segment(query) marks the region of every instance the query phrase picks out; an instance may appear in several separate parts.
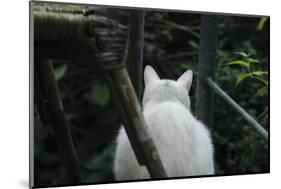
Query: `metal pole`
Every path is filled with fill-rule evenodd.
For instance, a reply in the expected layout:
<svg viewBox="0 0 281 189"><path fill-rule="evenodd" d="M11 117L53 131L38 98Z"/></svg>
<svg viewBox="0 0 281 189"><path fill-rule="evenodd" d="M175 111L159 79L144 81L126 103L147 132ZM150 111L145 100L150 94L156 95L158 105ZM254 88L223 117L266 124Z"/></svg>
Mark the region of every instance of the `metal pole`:
<svg viewBox="0 0 281 189"><path fill-rule="evenodd" d="M211 78L207 78L207 82L210 87L221 97L231 106L244 118L247 122L257 130L259 134L267 140L268 140L268 132L253 118L240 106L229 96L213 81L212 80Z"/></svg>
<svg viewBox="0 0 281 189"><path fill-rule="evenodd" d="M130 77L137 95L139 100L140 100L142 91L143 69L143 52L144 34L144 30L145 12L141 10L132 10L130 14L129 26L128 45L126 61L126 63Z"/></svg>
<svg viewBox="0 0 281 189"><path fill-rule="evenodd" d="M197 118L210 127L212 127L213 121L213 106L214 98L213 92L210 87L206 83L206 78L209 77L214 78L215 74L215 62L216 54L217 32L217 22L218 18L214 15L202 15L201 19L200 32L200 48L199 55L198 76L197 80L196 101L196 114Z"/></svg>

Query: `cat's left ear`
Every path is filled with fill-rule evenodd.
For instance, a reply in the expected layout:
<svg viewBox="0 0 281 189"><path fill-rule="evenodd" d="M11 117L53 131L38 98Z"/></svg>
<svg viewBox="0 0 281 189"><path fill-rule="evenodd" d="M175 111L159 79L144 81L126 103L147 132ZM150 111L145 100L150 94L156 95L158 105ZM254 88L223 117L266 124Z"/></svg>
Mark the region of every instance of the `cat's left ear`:
<svg viewBox="0 0 281 189"><path fill-rule="evenodd" d="M182 74L178 79L177 81L180 85L184 86L189 92L192 82L193 76L193 72L190 70L188 70Z"/></svg>
<svg viewBox="0 0 281 189"><path fill-rule="evenodd" d="M160 79L157 73L156 72L151 66L147 65L145 68L144 73L144 81L145 85L149 85L147 84L150 83Z"/></svg>

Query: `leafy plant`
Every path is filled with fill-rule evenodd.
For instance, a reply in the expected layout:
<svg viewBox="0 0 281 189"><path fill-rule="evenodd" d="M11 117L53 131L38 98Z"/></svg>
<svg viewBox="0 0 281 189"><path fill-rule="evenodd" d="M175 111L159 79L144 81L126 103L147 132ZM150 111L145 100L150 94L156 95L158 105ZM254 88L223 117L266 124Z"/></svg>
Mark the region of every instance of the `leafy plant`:
<svg viewBox="0 0 281 189"><path fill-rule="evenodd" d="M245 82L246 79L252 79L259 82L260 84L257 90L255 95L261 97L267 95L268 87L268 71L264 69L262 69L256 66L262 64L258 59L255 59L251 57L251 55L244 52L237 52L234 54L236 54L241 58L226 63L223 65L228 66L238 65L240 68L240 70L236 76L236 82L235 86L237 87L241 82ZM260 113L257 117L257 119L267 118L268 110L268 106L266 105L263 109L262 113Z"/></svg>
<svg viewBox="0 0 281 189"><path fill-rule="evenodd" d="M267 91L268 87L268 83L267 79L268 71L257 69L256 68L255 64L261 64L261 62L257 59L251 58L250 56L252 55L241 52L234 53L238 55L242 58L225 63L224 65L226 66L230 66L237 65L241 67L241 71L240 71L239 75L236 75L236 82L235 86L237 86L243 81L244 81L249 78L253 79L262 83L262 86L257 90L256 95L259 96L263 96L266 91Z"/></svg>
<svg viewBox="0 0 281 189"><path fill-rule="evenodd" d="M65 74L67 70L67 66L66 65L63 65L59 66L57 69L56 67L54 74L55 72L55 77L57 81L61 79Z"/></svg>
<svg viewBox="0 0 281 189"><path fill-rule="evenodd" d="M110 93L108 88L106 84L104 83L98 83L94 85L86 95L86 97L91 103L99 105L103 107L106 106L109 101L110 97Z"/></svg>

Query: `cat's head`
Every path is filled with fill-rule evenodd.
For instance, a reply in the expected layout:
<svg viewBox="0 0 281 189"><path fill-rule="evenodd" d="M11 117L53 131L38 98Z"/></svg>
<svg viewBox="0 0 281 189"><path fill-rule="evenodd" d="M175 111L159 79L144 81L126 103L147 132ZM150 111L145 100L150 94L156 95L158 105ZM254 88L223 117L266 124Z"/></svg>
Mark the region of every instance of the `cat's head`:
<svg viewBox="0 0 281 189"><path fill-rule="evenodd" d="M190 109L190 103L189 92L192 82L193 72L190 70L188 70L181 75L177 80L178 81L164 79L160 79L158 75L154 69L150 66L149 65L145 67L144 75L145 91L144 89L143 102L142 102L144 109L147 104L160 103L166 101L172 101L177 102L182 104L188 109Z"/></svg>

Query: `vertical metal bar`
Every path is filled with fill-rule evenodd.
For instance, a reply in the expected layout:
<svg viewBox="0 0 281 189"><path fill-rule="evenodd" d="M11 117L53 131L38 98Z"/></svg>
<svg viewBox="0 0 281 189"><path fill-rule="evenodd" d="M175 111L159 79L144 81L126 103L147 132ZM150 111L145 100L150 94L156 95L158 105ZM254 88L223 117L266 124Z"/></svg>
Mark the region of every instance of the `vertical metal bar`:
<svg viewBox="0 0 281 189"><path fill-rule="evenodd" d="M145 12L141 10L131 10L129 21L129 30L127 52L126 63L130 77L137 95L139 100L140 100L142 93L142 89L143 67L143 55L144 33Z"/></svg>
<svg viewBox="0 0 281 189"><path fill-rule="evenodd" d="M202 15L201 19L200 32L200 48L199 55L198 76L197 80L196 101L196 114L197 118L207 125L212 128L213 120L213 109L214 97L212 89L207 85L206 80L207 77L214 78L215 74L215 62L216 54L217 32L217 25L218 17L215 15Z"/></svg>
<svg viewBox="0 0 281 189"><path fill-rule="evenodd" d="M207 82L210 87L221 97L231 106L244 118L247 122L257 130L259 134L267 140L268 140L268 132L253 118L241 107L229 96L214 82L213 82L211 78L207 78Z"/></svg>

